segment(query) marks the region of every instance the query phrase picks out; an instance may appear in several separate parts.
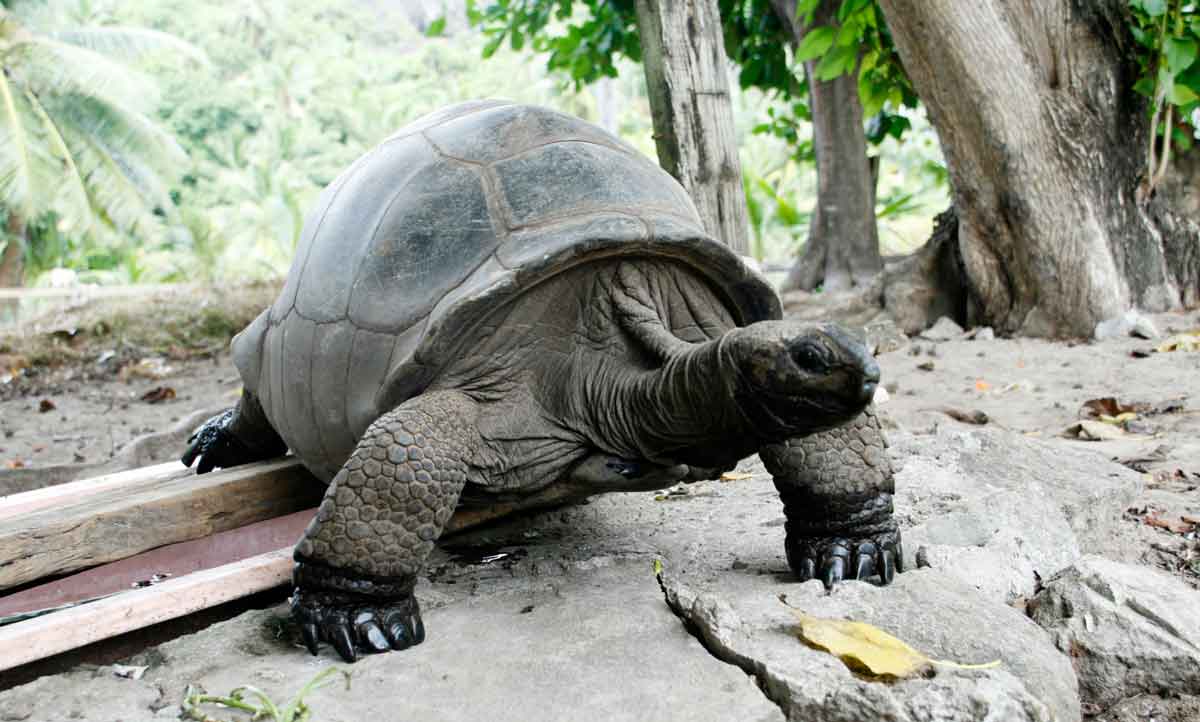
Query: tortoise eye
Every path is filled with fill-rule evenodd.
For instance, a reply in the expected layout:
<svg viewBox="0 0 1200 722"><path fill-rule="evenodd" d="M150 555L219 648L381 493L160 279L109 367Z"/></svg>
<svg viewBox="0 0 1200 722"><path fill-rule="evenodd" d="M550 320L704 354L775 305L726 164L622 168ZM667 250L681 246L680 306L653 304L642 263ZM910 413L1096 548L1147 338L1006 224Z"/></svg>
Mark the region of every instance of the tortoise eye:
<svg viewBox="0 0 1200 722"><path fill-rule="evenodd" d="M822 372L826 369L826 365L820 354L811 346L806 344L793 349L791 355L796 364L805 370L813 372Z"/></svg>

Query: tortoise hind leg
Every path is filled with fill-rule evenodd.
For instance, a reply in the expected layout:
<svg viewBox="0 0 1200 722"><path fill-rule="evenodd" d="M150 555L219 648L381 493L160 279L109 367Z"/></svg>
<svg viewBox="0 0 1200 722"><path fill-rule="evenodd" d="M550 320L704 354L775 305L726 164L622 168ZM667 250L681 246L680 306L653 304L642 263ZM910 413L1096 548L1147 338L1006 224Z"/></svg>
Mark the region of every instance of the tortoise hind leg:
<svg viewBox="0 0 1200 722"><path fill-rule="evenodd" d="M189 468L198 457L197 473L206 473L217 467L225 468L279 456L287 452L287 446L269 422L256 396L247 391L242 396L237 405L209 419L188 438L189 445L180 461Z"/></svg>
<svg viewBox="0 0 1200 722"><path fill-rule="evenodd" d="M345 660L353 663L359 651L403 649L424 641L424 627L413 588L427 556L453 513L468 474L469 460L477 458L483 447L475 422L478 406L461 392L445 391L418 396L376 420L364 434L350 458L333 479L316 514L296 547L292 609L310 651L316 655L320 639L331 643Z"/></svg>
<svg viewBox="0 0 1200 722"><path fill-rule="evenodd" d="M887 445L873 408L869 406L861 415L842 427L762 448L761 456L783 500L786 519L786 553L789 565L802 581L818 577L829 588L842 579L863 579L878 575L885 585L891 581L895 572L903 570L901 536L893 515L894 480Z"/></svg>

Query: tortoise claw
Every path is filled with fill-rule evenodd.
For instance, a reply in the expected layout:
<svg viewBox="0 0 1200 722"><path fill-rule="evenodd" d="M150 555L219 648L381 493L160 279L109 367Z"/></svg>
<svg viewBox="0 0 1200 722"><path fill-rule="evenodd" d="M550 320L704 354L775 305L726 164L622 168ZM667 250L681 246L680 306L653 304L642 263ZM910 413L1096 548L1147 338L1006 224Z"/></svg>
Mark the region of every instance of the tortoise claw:
<svg viewBox="0 0 1200 722"><path fill-rule="evenodd" d="M300 625L305 646L314 657L318 654L319 646L319 633L317 625L312 623L304 623Z"/></svg>
<svg viewBox="0 0 1200 722"><path fill-rule="evenodd" d="M360 653L373 653L406 649L422 642L425 634L418 603L412 593L396 598L374 598L347 592L320 590L308 590L299 586L293 593L292 608L293 617L299 624L305 645L313 654L317 654L320 641L329 642L346 662L354 663Z"/></svg>
<svg viewBox="0 0 1200 722"><path fill-rule="evenodd" d="M806 581L818 577L829 590L837 583L846 579L866 580L877 577L882 584L890 584L896 573L903 571L902 551L898 531L879 533L858 538L832 537L803 537L797 534L788 534L786 548L788 561L799 581Z"/></svg>

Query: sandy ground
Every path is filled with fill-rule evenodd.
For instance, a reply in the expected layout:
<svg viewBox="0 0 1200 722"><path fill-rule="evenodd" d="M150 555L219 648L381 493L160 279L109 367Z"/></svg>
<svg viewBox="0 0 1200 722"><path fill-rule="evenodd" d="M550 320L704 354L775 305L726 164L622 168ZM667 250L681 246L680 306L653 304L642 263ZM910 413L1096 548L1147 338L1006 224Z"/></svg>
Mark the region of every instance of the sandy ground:
<svg viewBox="0 0 1200 722"><path fill-rule="evenodd" d="M1144 560L1200 584L1200 544L1197 525L1184 519L1200 519L1200 352L1154 352L1154 347L1173 333L1200 328L1200 313L1152 316L1162 339L1121 338L1102 342L1067 343L1022 339L975 340L960 338L937 342L915 338L879 355L888 397L879 404L888 423L918 434L983 413L988 424L1068 445L1087 444L1142 470L1145 483L1137 504L1126 512L1129 523L1138 526ZM88 475L120 461L120 449L138 436L168 431L202 412L233 404L240 389L239 379L225 351L198 358L171 348L162 353L108 339L78 348L74 359L53 367L0 368L0 494L39 484L40 469L48 482ZM1112 396L1124 406L1139 403L1173 408L1168 413L1138 415L1118 439L1099 441L1064 439L1061 433L1079 419L1085 401ZM33 354L26 348L36 336L2 338L0 363ZM140 462L168 460L179 452L177 427L174 438Z"/></svg>

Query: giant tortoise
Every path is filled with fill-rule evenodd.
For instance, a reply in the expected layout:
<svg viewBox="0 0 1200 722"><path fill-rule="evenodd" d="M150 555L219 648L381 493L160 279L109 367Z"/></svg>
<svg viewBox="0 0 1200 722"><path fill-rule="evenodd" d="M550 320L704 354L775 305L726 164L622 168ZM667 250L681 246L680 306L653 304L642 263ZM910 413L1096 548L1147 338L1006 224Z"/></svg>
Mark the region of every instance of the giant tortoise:
<svg viewBox="0 0 1200 722"><path fill-rule="evenodd" d="M423 641L424 629L413 588L424 561L459 504L535 496L565 485L585 494L715 478L746 456L760 452L784 503L787 561L800 579L880 578L886 583L903 562L892 506L893 481L883 438L870 406L880 370L863 345L837 326L783 321L777 293L733 252L707 234L685 189L654 163L606 131L550 109L495 101L457 104L418 119L359 159L325 189L308 219L285 285L277 300L233 340L233 357L245 386L239 404L199 428L182 460L202 472L293 452L329 489L296 549L292 609L310 651L326 640L349 662L360 652L402 649Z"/></svg>

